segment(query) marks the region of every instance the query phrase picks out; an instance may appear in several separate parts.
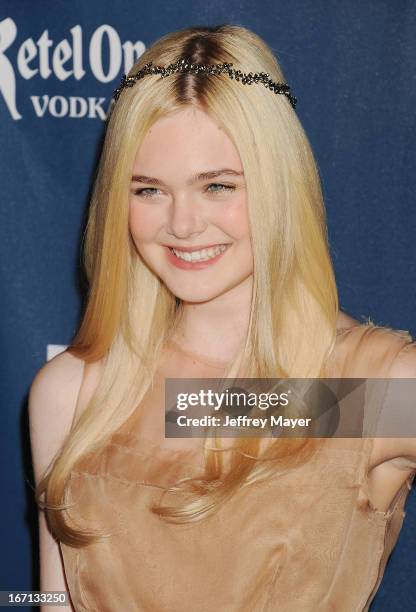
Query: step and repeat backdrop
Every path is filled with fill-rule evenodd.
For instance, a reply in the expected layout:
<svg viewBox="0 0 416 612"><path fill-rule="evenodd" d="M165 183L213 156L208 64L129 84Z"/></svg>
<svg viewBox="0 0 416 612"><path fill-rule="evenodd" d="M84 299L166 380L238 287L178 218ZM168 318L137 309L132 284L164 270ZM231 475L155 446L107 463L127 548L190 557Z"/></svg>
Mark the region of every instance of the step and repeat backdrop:
<svg viewBox="0 0 416 612"><path fill-rule="evenodd" d="M297 112L315 151L323 184L331 245L342 309L356 318L370 317L375 323L416 333L416 263L415 240L416 219L415 124L416 90L416 3L402 0L352 0L336 3L325 0L260 0L196 1L130 0L56 1L0 0L0 154L1 236L0 245L1 295L0 312L2 328L0 461L2 502L0 509L1 539L0 590L29 590L38 588L37 516L34 502L27 413L27 395L32 379L42 364L69 344L78 324L85 281L80 271L80 247L91 186L111 97L123 74L153 41L170 31L188 26L230 23L247 26L264 38L277 54L286 77L298 99ZM413 584L416 575L415 534L416 522L416 498L413 490L407 503L405 524L372 609L378 612L412 610Z"/></svg>

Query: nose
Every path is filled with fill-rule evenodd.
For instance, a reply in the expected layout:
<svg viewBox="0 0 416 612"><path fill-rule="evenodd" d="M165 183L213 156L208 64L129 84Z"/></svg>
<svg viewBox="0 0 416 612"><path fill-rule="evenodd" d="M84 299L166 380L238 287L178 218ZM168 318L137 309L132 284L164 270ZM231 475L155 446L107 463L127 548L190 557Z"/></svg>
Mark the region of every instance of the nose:
<svg viewBox="0 0 416 612"><path fill-rule="evenodd" d="M199 234L205 230L206 224L201 216L201 212L198 208L197 203L193 201L191 197L184 195L173 197L170 206L167 228L167 233L178 238L187 238L193 234Z"/></svg>

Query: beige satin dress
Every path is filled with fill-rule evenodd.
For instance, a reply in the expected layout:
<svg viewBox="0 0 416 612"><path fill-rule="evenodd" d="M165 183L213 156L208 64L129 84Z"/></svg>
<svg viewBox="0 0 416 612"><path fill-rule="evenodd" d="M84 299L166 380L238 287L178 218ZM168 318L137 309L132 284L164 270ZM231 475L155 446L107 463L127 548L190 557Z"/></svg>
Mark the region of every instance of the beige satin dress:
<svg viewBox="0 0 416 612"><path fill-rule="evenodd" d="M74 515L81 525L111 529L114 533L108 541L77 549L60 543L70 595L76 611L113 612L358 612L367 611L381 581L387 560L397 540L404 517L404 506L416 469L416 457L402 460L401 467L411 471L387 511L376 510L368 498L367 475L373 438L328 439L310 461L302 466L240 490L211 517L203 521L182 525L167 523L148 509L161 499L164 488L173 484L178 478L201 474L203 458L199 449L175 446L179 441L163 439L164 398L163 379L172 375L174 360L168 360L159 373L159 382L101 452L84 457L71 474L70 491L77 504ZM409 344L409 339L397 332L360 325L341 332L338 337L333 375L340 377L385 377L391 364ZM201 365L191 355L182 353L181 358L187 376L201 375ZM205 377L220 376L221 365L205 362L203 368ZM173 344L169 351L180 350Z"/></svg>

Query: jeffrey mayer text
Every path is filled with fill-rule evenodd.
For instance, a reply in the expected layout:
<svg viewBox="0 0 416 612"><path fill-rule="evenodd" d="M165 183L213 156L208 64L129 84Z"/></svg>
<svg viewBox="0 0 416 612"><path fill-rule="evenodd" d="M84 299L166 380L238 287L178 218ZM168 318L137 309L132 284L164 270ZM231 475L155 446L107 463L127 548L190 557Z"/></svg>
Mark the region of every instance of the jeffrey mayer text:
<svg viewBox="0 0 416 612"><path fill-rule="evenodd" d="M196 427L240 427L259 427L264 429L268 423L271 427L277 427L295 428L296 426L303 427L308 427L312 419L310 418L286 418L281 415L277 417L272 415L269 417L261 417L257 418L244 415L240 415L237 417L233 417L226 415L223 423L218 416L206 415L202 417L188 417L184 415L180 415L177 419L177 425L183 427L187 427L191 426Z"/></svg>

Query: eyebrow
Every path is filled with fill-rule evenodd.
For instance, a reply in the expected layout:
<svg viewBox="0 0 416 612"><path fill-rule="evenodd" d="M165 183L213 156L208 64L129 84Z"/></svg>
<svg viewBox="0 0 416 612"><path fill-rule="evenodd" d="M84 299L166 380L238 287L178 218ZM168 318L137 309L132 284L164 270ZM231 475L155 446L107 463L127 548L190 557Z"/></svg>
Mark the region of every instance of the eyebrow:
<svg viewBox="0 0 416 612"><path fill-rule="evenodd" d="M231 169L227 168L215 170L199 173L190 178L187 182L188 185L191 185L196 182L207 180L219 177L224 175L237 176L243 176L244 172ZM163 186L163 182L156 178L143 175L132 175L132 182L138 182L150 184L155 185L159 185Z"/></svg>

